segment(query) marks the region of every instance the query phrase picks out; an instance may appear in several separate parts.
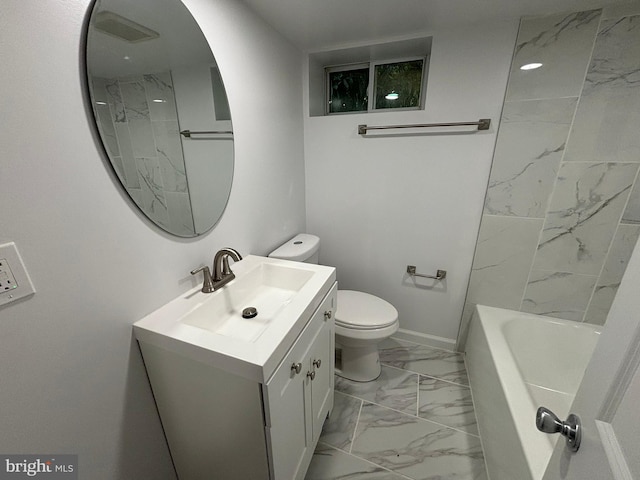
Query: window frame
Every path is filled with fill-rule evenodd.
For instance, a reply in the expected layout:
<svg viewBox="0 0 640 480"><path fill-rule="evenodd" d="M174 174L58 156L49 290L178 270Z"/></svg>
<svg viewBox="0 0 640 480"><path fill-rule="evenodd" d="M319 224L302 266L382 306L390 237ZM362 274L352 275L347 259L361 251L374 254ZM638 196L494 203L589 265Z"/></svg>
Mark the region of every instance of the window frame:
<svg viewBox="0 0 640 480"><path fill-rule="evenodd" d="M426 74L429 54L422 56L398 57L388 59L328 66L324 67L325 73L325 116L357 114L400 111L412 111L424 109L425 103L425 96ZM414 107L382 108L376 108L376 98L375 94L377 86L376 84L375 67L379 65L384 65L409 62L422 60L422 66L420 88L419 105ZM363 70L366 66L369 71L369 83L367 87L367 110L350 111L340 112L330 112L331 89L330 76L331 73L357 70Z"/></svg>
<svg viewBox="0 0 640 480"><path fill-rule="evenodd" d="M358 63L330 66L325 67L325 115L338 115L364 113L369 111L369 101L371 93L371 71L370 62L358 62ZM338 72L361 70L363 70L367 68L369 72L369 83L367 86L367 110L336 112L330 112L331 89L330 74Z"/></svg>

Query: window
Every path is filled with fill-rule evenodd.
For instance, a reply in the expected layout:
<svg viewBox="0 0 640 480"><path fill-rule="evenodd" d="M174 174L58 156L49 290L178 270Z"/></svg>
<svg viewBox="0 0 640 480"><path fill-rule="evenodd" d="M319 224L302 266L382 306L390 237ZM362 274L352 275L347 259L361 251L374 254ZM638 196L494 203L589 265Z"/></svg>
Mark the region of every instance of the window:
<svg viewBox="0 0 640 480"><path fill-rule="evenodd" d="M328 113L368 111L369 64L359 66L350 65L350 66L327 69L328 95Z"/></svg>
<svg viewBox="0 0 640 480"><path fill-rule="evenodd" d="M326 113L331 114L353 112L363 112L393 109L419 109L422 105L423 75L425 67L425 58L415 58L413 59L355 64L337 67L329 67L325 69L326 73L327 96Z"/></svg>

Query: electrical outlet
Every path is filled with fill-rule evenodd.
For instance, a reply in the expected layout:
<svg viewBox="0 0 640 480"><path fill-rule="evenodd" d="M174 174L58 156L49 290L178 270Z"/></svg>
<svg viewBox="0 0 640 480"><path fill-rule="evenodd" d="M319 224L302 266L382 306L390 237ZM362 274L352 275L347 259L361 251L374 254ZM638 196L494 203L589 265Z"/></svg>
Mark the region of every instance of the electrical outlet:
<svg viewBox="0 0 640 480"><path fill-rule="evenodd" d="M0 292L3 293L14 289L18 286L14 276L8 263L6 259L0 257Z"/></svg>
<svg viewBox="0 0 640 480"><path fill-rule="evenodd" d="M12 242L0 245L0 306L33 294L35 290L16 247L15 243Z"/></svg>

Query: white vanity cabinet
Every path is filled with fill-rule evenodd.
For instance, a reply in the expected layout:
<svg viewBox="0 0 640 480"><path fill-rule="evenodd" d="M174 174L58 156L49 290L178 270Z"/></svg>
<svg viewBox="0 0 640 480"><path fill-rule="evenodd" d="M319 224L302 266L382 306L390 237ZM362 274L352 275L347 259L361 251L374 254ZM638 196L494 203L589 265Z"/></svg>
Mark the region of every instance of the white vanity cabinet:
<svg viewBox="0 0 640 480"><path fill-rule="evenodd" d="M314 300L306 308L301 306L299 319L269 355L264 352L264 360L251 364L246 361L227 361L218 352L192 347L209 333L174 323L166 331L179 329L182 336L179 342L159 330L148 317L134 326L171 454L179 480L303 480L325 420L333 406L334 376L334 316L337 298L335 271L323 271L323 278ZM231 339L223 345L234 347Z"/></svg>
<svg viewBox="0 0 640 480"><path fill-rule="evenodd" d="M333 318L336 287L334 287L326 298L274 374L263 388L264 395L267 436L270 442L272 479L303 479L306 472L325 420L333 405L334 351L334 323Z"/></svg>

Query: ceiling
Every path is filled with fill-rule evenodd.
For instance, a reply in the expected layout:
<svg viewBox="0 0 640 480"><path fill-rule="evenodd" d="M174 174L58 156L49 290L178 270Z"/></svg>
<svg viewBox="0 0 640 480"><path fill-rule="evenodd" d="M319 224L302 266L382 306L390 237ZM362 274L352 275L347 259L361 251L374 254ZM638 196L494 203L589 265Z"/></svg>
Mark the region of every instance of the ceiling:
<svg viewBox="0 0 640 480"><path fill-rule="evenodd" d="M169 0L101 0L95 3L94 13L107 11L121 15L127 19L159 33L159 37L148 41L130 43L90 28L87 43L87 65L90 75L107 78L120 77L144 73L160 72L179 67L191 65L216 64L208 43L201 30L189 11L181 1Z"/></svg>
<svg viewBox="0 0 640 480"><path fill-rule="evenodd" d="M585 10L620 2L620 0L244 0L256 13L303 51L312 51L335 46L411 35L449 27L461 27L498 20L516 20L523 16L538 15Z"/></svg>

